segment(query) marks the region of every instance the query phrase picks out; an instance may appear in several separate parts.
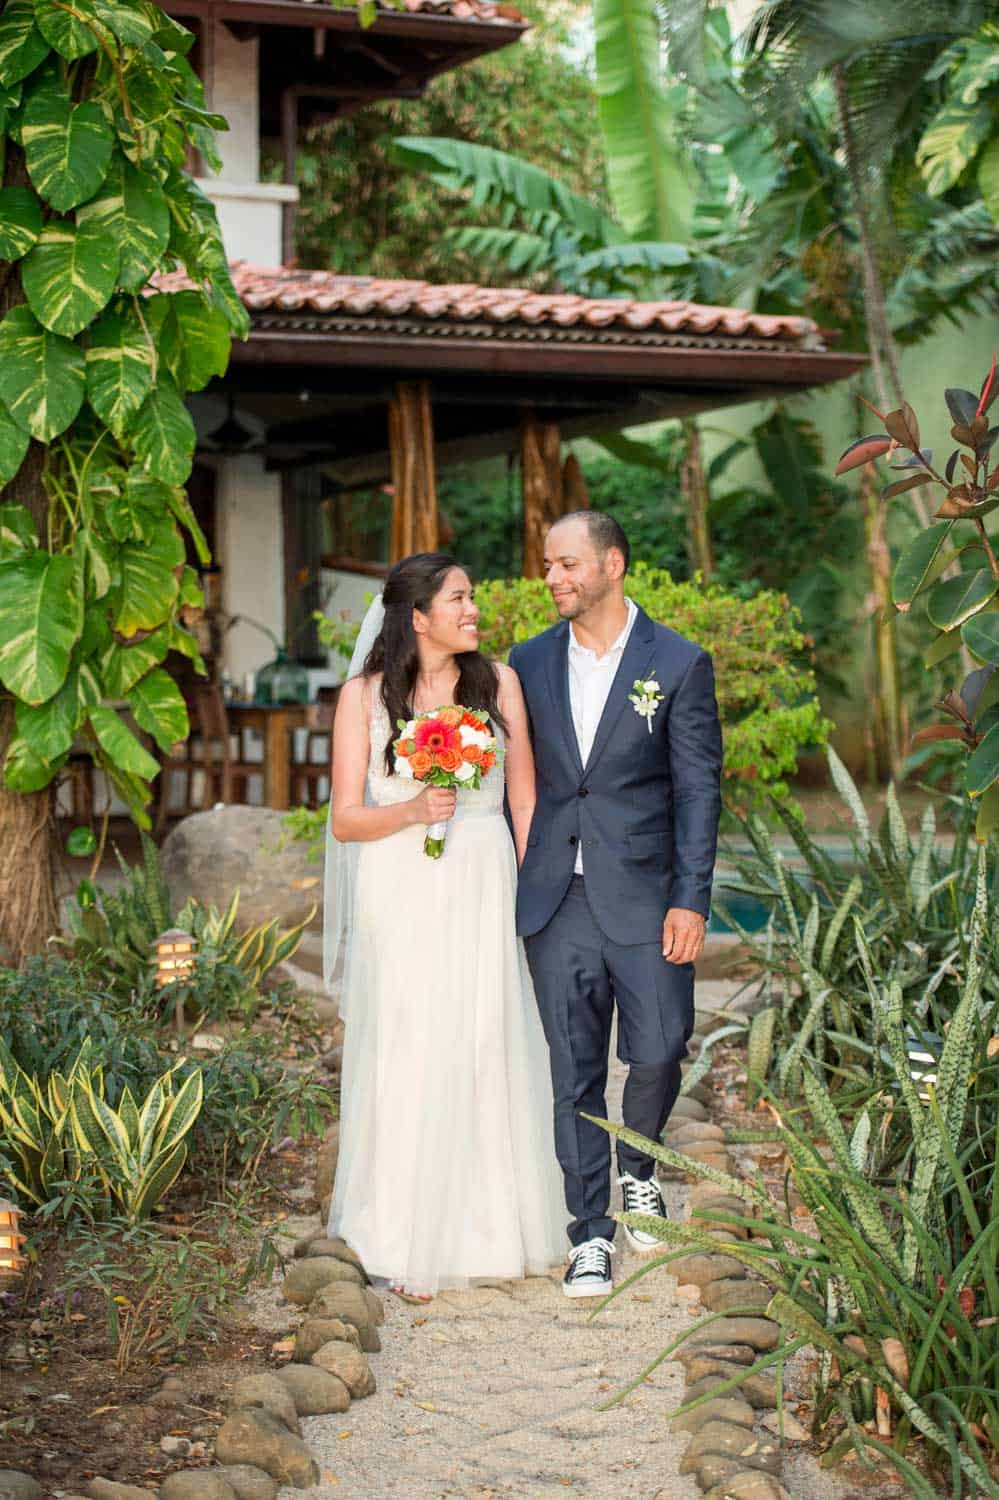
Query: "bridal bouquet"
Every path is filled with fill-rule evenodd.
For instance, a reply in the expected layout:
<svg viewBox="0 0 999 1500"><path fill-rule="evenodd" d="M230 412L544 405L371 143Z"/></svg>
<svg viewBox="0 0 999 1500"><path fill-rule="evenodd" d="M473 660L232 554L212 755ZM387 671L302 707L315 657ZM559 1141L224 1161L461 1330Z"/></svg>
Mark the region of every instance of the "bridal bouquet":
<svg viewBox="0 0 999 1500"><path fill-rule="evenodd" d="M407 721L398 720L399 737L394 743L396 775L447 789L480 787L482 778L502 759L503 752L488 726L488 716L485 711L468 710L458 705L446 706ZM430 858L439 858L444 850L446 822L429 826L423 852Z"/></svg>

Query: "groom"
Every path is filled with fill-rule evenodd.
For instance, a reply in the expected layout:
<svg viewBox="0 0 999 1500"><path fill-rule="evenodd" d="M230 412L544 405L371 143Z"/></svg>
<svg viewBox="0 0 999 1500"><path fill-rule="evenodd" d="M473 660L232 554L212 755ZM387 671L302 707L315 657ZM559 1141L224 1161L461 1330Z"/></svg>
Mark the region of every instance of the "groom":
<svg viewBox="0 0 999 1500"><path fill-rule="evenodd" d="M613 1006L618 1006L618 1055L629 1067L623 1098L623 1123L650 1139L658 1140L679 1091L681 1062L693 1024L693 964L704 944L720 806L721 738L710 658L705 651L648 617L624 593L630 546L618 522L599 511L580 511L558 520L546 538L545 577L562 620L548 631L515 647L509 658L522 683L530 717L537 776L537 803L520 876L517 913L551 1056L557 1153L564 1175L572 1250L563 1290L574 1297L609 1293L615 1222L610 1216L610 1155L608 1134L582 1114L603 1118ZM619 1143L617 1161L625 1211L665 1215L652 1157ZM625 1230L634 1248L647 1251L658 1243L649 1234Z"/></svg>

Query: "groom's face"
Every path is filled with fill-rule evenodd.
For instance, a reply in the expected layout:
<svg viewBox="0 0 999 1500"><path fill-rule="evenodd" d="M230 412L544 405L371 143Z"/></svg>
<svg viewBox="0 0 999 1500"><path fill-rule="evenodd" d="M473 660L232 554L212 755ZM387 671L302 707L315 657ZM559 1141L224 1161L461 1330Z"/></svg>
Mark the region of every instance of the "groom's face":
<svg viewBox="0 0 999 1500"><path fill-rule="evenodd" d="M614 587L614 581L607 569L608 554L599 554L591 540L585 522L566 521L551 527L545 542L545 580L561 619L575 620L605 599Z"/></svg>

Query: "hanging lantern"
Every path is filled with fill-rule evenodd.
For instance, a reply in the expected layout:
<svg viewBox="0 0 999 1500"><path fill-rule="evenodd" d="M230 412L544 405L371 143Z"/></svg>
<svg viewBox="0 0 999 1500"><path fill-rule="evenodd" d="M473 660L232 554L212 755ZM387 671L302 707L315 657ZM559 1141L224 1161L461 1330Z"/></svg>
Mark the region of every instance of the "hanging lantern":
<svg viewBox="0 0 999 1500"><path fill-rule="evenodd" d="M19 1231L21 1212L12 1201L0 1198L0 1281L19 1275L27 1264L26 1258L20 1254L20 1247L25 1241L27 1237Z"/></svg>
<svg viewBox="0 0 999 1500"><path fill-rule="evenodd" d="M192 976L195 964L196 942L191 934L179 928L174 928L166 931L156 938L154 944L156 955L156 987L160 989ZM175 1028L179 1035L184 1030L184 991L178 987L175 999Z"/></svg>

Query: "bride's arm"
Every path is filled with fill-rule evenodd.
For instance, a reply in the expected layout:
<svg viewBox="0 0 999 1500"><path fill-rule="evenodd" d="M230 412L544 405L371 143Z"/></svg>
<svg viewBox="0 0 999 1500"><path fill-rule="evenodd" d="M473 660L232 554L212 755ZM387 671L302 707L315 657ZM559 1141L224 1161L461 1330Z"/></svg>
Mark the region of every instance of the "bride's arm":
<svg viewBox="0 0 999 1500"><path fill-rule="evenodd" d="M338 842L367 842L387 837L412 824L447 820L453 811L454 794L432 787L436 799L451 803L448 811L428 807L428 790L403 803L384 806L365 805L365 783L367 778L370 740L369 717L370 711L369 688L364 678L357 677L344 684L339 697L334 725L331 777L331 832Z"/></svg>
<svg viewBox="0 0 999 1500"><path fill-rule="evenodd" d="M499 707L508 726L505 761L506 793L512 821L518 865L523 862L527 841L536 801L534 758L530 740L526 707L519 679L512 668L496 663L499 680Z"/></svg>

